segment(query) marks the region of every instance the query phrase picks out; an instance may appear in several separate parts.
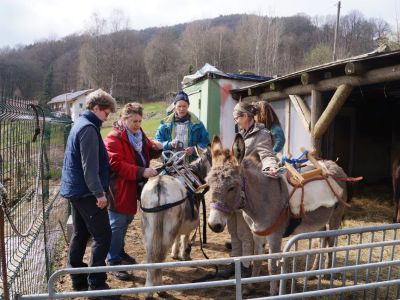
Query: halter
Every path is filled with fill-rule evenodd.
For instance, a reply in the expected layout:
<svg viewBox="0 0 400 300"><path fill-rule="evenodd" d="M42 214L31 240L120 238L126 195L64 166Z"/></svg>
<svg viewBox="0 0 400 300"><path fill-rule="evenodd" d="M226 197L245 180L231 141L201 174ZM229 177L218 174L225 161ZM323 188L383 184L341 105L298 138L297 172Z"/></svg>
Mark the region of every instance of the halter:
<svg viewBox="0 0 400 300"><path fill-rule="evenodd" d="M210 207L226 214L230 214L237 210L241 209L244 207L244 203L246 199L246 189L247 183L244 177L242 177L242 182L241 186L240 193L237 193L235 200L234 206L232 207L227 206L226 204L220 201L212 202Z"/></svg>

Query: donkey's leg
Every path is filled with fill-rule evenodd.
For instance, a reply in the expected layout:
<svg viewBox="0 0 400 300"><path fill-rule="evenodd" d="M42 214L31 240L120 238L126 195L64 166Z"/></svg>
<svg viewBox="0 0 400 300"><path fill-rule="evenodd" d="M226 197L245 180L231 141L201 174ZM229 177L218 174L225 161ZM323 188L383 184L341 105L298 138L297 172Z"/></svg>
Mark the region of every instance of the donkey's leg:
<svg viewBox="0 0 400 300"><path fill-rule="evenodd" d="M269 253L271 254L276 253L281 251L281 246L282 238L281 234L277 233L273 233L267 237L269 248ZM271 275L278 274L278 260L276 259L270 259L268 262L268 266L269 274ZM279 282L275 280L270 282L270 295L277 295L279 291Z"/></svg>
<svg viewBox="0 0 400 300"><path fill-rule="evenodd" d="M320 269L320 260L322 259L322 261L321 266L324 265L325 256L324 254L317 254L316 253L311 270L316 270ZM326 239L324 238L320 238L322 239L316 239L319 241L318 248L325 248L326 246ZM326 226L323 227L323 228L318 231L326 231ZM321 259L321 255L322 255L322 257Z"/></svg>
<svg viewBox="0 0 400 300"><path fill-rule="evenodd" d="M182 260L191 260L191 256L190 255L191 251L191 247L189 244L189 238L190 238L189 234L182 234L180 238L180 256Z"/></svg>
<svg viewBox="0 0 400 300"><path fill-rule="evenodd" d="M152 236L154 235L153 231L149 230L147 232L143 230L143 235L146 251L146 263L151 263L156 261L156 252L157 252L154 248ZM148 269L146 275L146 279L145 286L154 286L155 284L155 273L154 269ZM145 299L151 299L153 298L153 294L154 293L150 292L148 293L144 293ZM144 223L148 223L147 221Z"/></svg>
<svg viewBox="0 0 400 300"><path fill-rule="evenodd" d="M254 243L254 254L257 255L264 254L265 252L264 247L265 241L265 237L261 237L256 235L253 235ZM253 262L252 277L256 277L260 275L262 261L258 260Z"/></svg>
<svg viewBox="0 0 400 300"><path fill-rule="evenodd" d="M177 260L178 258L179 260L179 255L180 241L180 237L178 234L175 238L172 246L171 255L172 258Z"/></svg>

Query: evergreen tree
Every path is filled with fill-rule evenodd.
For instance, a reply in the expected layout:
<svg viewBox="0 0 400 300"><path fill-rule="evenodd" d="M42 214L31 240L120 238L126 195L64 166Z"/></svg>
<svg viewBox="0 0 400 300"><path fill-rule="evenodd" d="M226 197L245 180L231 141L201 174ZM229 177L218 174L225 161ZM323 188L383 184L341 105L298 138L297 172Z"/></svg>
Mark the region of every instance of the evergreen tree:
<svg viewBox="0 0 400 300"><path fill-rule="evenodd" d="M47 103L49 102L52 97L53 76L53 65L51 64L48 69L44 82L43 87L43 91L39 101L39 105L44 108L45 107L47 107Z"/></svg>

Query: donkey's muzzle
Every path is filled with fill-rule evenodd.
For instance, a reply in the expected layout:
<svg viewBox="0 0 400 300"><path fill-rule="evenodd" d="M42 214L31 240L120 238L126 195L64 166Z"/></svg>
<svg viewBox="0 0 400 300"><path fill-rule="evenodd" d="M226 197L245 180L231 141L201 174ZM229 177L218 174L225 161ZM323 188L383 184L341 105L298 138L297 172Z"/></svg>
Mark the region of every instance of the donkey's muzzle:
<svg viewBox="0 0 400 300"><path fill-rule="evenodd" d="M224 230L224 226L221 224L212 224L208 223L209 228L214 232L216 233L220 233Z"/></svg>

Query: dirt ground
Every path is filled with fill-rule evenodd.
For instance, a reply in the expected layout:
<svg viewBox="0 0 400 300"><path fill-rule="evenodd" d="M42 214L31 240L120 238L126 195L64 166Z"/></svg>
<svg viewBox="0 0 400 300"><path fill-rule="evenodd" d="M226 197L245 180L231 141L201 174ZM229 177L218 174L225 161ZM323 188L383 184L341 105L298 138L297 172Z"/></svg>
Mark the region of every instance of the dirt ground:
<svg viewBox="0 0 400 300"><path fill-rule="evenodd" d="M360 193L359 197L353 198L352 207L348 211L342 226L344 228L368 226L389 223L391 218L392 210L390 199L390 195L386 187L384 191L379 190L374 194L370 195L365 199L365 195ZM168 292L168 299L217 299L222 300L235 298L235 292L234 287L220 287L214 288L180 291L172 291ZM164 284L189 283L215 271L213 267L188 268L165 269L163 273L163 280ZM140 226L140 213L138 213L130 227L127 234L125 250L139 262L145 261L145 253ZM211 258L218 258L229 257L229 253L224 246L224 242L229 240L227 230L219 234L214 233L207 229L207 243L203 247L206 254ZM113 288L127 288L144 286L145 282L145 271L138 271L133 274L133 280L128 282L119 281L109 274L107 282ZM256 285L250 297L255 298L267 295L269 289L266 283ZM57 291L71 291L71 283L68 276L63 276L57 284ZM193 246L191 255L194 260L204 259L203 255L200 249L198 235ZM66 267L66 261L67 247L65 247L62 257L59 261L57 268L62 268ZM122 299L144 299L143 295L129 295L120 297ZM263 269L262 274L266 274L266 263L263 263ZM87 259L90 251L88 246L86 253ZM173 261L169 256L166 261Z"/></svg>

